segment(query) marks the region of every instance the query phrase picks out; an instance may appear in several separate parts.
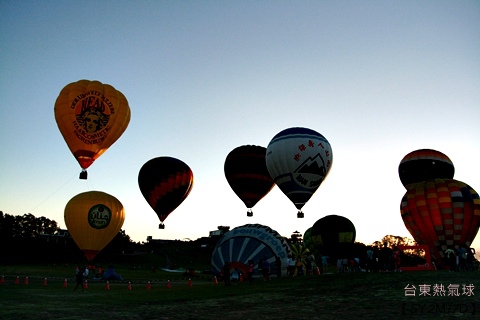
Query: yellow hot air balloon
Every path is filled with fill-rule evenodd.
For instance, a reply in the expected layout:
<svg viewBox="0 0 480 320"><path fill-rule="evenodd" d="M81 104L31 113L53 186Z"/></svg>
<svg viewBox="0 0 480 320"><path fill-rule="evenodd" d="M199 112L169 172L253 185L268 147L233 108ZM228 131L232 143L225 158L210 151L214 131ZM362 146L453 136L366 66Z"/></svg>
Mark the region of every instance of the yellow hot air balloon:
<svg viewBox="0 0 480 320"><path fill-rule="evenodd" d="M92 261L95 256L111 241L120 230L123 224L125 217L124 207L118 199L106 193L99 191L89 191L77 195L70 200L65 207L64 218L68 231L78 246L84 253L88 261Z"/></svg>
<svg viewBox="0 0 480 320"><path fill-rule="evenodd" d="M112 145L125 131L130 121L130 109L127 100L123 94L110 85L97 81L81 80L69 84L62 89L55 103L54 112L56 121L59 129L70 150L82 168L81 179L87 179L86 169Z"/></svg>

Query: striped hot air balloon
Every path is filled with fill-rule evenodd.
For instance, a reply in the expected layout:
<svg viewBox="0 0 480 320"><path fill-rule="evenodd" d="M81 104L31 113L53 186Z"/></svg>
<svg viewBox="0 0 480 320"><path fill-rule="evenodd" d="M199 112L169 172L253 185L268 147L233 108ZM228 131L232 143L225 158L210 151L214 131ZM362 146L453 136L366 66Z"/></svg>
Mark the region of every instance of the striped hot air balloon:
<svg viewBox="0 0 480 320"><path fill-rule="evenodd" d="M180 160L172 157L157 157L146 162L139 171L138 182L141 191L146 200L159 217L160 223L159 228L164 229L164 221L170 213L172 213L186 198L189 194L193 186L193 173L189 166Z"/></svg>
<svg viewBox="0 0 480 320"><path fill-rule="evenodd" d="M430 149L420 149L411 152L404 157L400 162L398 170L400 179L403 185L406 187L411 184L431 179L441 178L442 179L453 179L454 175L454 165L448 156L438 151Z"/></svg>
<svg viewBox="0 0 480 320"><path fill-rule="evenodd" d="M456 246L470 245L479 230L480 222L480 201L478 193L466 183L452 179L432 179L409 185L402 199L400 209L402 218L406 227L418 244L429 246L432 257L439 259L444 257L445 250L452 249Z"/></svg>
<svg viewBox="0 0 480 320"><path fill-rule="evenodd" d="M252 208L265 196L266 196L275 185L274 181L270 176L267 169L265 159L266 151L265 147L250 145L244 145L234 149L227 155L224 166L225 176L230 186L235 193L243 202L247 208L247 216L253 216Z"/></svg>
<svg viewBox="0 0 480 320"><path fill-rule="evenodd" d="M272 267L272 273L276 273L277 270L273 270L275 266L276 259L279 258L281 263L281 271L286 268L285 262L288 255L291 254L291 250L284 237L274 230L267 226L259 224L247 224L235 228L224 234L217 244L213 251L212 258L212 272L216 274L221 272L223 266L228 262L231 268L237 268L246 274L249 261L253 261L258 273L258 262L266 258L269 263Z"/></svg>

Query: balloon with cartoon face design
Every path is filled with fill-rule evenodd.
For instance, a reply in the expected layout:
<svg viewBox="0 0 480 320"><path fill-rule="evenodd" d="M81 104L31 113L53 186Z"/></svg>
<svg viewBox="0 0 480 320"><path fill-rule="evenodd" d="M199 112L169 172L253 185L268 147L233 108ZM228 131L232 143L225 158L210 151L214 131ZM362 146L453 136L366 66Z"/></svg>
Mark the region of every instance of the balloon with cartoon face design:
<svg viewBox="0 0 480 320"><path fill-rule="evenodd" d="M110 147L125 131L130 121L130 109L127 100L123 94L111 86L97 81L82 80L69 84L62 89L55 103L54 112L57 125L69 148L83 170L80 177L86 180L86 169Z"/></svg>

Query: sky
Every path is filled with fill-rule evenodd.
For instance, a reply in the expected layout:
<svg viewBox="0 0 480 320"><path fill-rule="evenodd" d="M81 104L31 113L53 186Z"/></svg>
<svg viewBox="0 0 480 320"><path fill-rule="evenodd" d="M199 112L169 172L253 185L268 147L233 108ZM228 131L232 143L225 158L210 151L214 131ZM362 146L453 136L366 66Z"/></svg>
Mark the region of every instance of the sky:
<svg viewBox="0 0 480 320"><path fill-rule="evenodd" d="M156 239L195 239L206 236L221 225L233 228L249 223L265 224L288 238L294 231L304 232L322 217L333 214L348 217L356 227L356 240L368 244L390 235L411 237L400 216L400 201L406 190L398 178L398 165L404 156L414 150L428 148L444 152L455 164L455 178L480 190L480 1L248 1L18 1L0 0L0 210L11 215L32 214L37 217L46 216L65 228L63 216L66 203L77 194L93 190L103 191L117 197L125 207L126 217L122 228L135 242L144 242L149 235ZM296 208L277 186L253 208L253 217L247 217L245 205L230 188L224 174L224 160L230 151L243 144L266 146L277 133L289 127L307 127L320 133L331 143L334 161L329 175L303 209L306 218L298 219ZM62 87L82 79L95 80L112 85L126 96L131 110L131 120L124 134L88 170L88 180L77 179L81 170L59 131L54 118L54 103ZM138 174L143 163L158 156L171 156L186 162L193 171L195 181L190 195L165 221L165 230L158 230L159 219L139 191ZM480 239L476 239L473 246L480 252Z"/></svg>

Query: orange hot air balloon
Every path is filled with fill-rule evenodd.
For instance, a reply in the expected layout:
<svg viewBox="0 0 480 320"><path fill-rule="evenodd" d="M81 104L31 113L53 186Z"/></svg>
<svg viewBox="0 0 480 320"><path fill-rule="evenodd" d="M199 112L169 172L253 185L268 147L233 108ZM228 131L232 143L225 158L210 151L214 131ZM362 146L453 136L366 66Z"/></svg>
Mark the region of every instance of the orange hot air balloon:
<svg viewBox="0 0 480 320"><path fill-rule="evenodd" d="M97 81L81 80L69 84L62 89L55 103L54 111L57 124L60 131L70 150L82 168L81 179L87 179L86 169L112 145L125 131L130 121L130 109L126 97L110 85Z"/></svg>
<svg viewBox="0 0 480 320"><path fill-rule="evenodd" d="M97 254L115 237L122 227L125 217L124 207L118 199L106 193L98 191L88 191L90 192L81 193L72 198L65 207L64 218L68 231L77 245L84 253L88 261L92 261Z"/></svg>
<svg viewBox="0 0 480 320"><path fill-rule="evenodd" d="M402 218L406 227L417 243L429 246L432 256L438 259L445 257L445 250L452 249L458 245L470 245L477 234L480 224L480 201L478 193L468 185L460 181L452 179L433 179L409 185L406 193L402 199L400 210Z"/></svg>

